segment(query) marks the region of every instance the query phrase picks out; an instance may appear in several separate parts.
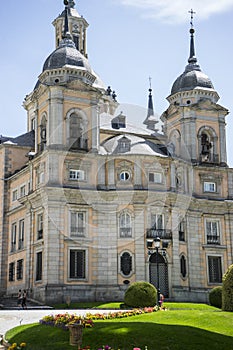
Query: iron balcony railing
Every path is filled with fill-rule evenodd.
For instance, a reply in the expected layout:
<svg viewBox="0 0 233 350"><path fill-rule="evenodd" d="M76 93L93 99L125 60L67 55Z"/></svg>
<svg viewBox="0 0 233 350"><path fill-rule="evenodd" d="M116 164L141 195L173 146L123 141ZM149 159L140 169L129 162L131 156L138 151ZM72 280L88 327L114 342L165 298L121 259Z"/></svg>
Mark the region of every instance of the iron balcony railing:
<svg viewBox="0 0 233 350"><path fill-rule="evenodd" d="M154 238L159 237L161 239L166 239L171 240L172 238L172 231L167 229L159 229L151 228L146 230L146 238Z"/></svg>
<svg viewBox="0 0 233 350"><path fill-rule="evenodd" d="M207 244L221 245L220 244L220 237L216 235L207 235Z"/></svg>

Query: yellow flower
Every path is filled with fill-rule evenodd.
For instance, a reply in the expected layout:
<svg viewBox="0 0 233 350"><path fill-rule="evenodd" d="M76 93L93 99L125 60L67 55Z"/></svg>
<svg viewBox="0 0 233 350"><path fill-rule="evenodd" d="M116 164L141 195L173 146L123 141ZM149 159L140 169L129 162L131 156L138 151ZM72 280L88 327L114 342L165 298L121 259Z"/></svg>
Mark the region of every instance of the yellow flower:
<svg viewBox="0 0 233 350"><path fill-rule="evenodd" d="M24 342L23 341L20 345L21 348L26 347L26 343Z"/></svg>

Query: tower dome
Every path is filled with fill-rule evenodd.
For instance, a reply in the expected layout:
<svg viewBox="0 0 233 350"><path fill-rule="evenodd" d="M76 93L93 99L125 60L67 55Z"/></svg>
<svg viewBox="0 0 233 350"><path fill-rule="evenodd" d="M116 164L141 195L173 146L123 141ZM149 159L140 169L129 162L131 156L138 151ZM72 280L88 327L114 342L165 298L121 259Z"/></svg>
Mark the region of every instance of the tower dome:
<svg viewBox="0 0 233 350"><path fill-rule="evenodd" d="M87 59L77 50L73 41L66 34L66 36L61 42L59 46L56 50L52 52L46 60L43 67L43 71L50 69L62 68L63 67L69 65L67 66L81 67L85 68L87 71L91 72L91 68L89 63Z"/></svg>
<svg viewBox="0 0 233 350"><path fill-rule="evenodd" d="M177 78L173 84L171 91L171 94L175 94L175 93L183 91L192 90L196 88L201 88L214 90L214 87L211 81L208 76L204 73L202 71L200 67L197 62L197 58L195 56L194 35L195 29L194 31L192 20L191 22L191 26L190 32L191 36L190 41L190 55L188 60L188 64L186 67L184 72Z"/></svg>

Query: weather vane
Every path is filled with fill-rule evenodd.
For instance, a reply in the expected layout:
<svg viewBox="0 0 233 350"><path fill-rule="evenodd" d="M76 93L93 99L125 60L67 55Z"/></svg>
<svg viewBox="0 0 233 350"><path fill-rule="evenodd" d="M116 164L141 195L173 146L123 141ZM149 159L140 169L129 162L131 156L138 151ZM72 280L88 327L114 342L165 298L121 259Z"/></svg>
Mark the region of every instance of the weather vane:
<svg viewBox="0 0 233 350"><path fill-rule="evenodd" d="M192 29L193 27L193 20L194 16L193 15L197 13L193 11L193 9L191 9L191 11L188 12L191 14L191 22L190 22Z"/></svg>

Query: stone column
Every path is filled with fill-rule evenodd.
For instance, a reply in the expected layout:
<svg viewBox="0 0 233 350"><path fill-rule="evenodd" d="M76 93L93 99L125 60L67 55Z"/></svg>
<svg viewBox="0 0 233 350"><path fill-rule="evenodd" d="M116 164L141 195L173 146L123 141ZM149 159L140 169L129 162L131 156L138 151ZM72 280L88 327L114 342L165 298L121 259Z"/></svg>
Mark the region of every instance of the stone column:
<svg viewBox="0 0 233 350"><path fill-rule="evenodd" d="M49 108L48 125L48 129L47 146L61 146L63 143L63 94L62 90L58 87L50 87L50 95Z"/></svg>
<svg viewBox="0 0 233 350"><path fill-rule="evenodd" d="M219 143L220 151L219 149L220 154L219 155L219 159L220 163L227 163L227 158L226 145L226 141L225 124L225 120L223 116L219 121Z"/></svg>

